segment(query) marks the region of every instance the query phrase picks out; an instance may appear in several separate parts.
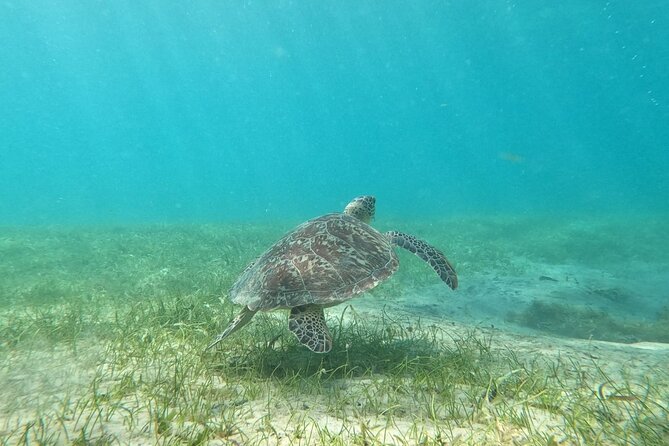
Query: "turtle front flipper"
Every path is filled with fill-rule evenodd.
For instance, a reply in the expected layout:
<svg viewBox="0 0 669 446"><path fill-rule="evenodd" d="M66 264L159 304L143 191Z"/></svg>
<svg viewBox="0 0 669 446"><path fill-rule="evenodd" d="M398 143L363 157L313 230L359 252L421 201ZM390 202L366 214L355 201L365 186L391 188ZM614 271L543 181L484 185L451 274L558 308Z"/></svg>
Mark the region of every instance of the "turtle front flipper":
<svg viewBox="0 0 669 446"><path fill-rule="evenodd" d="M299 342L314 352L319 353L326 353L330 351L332 347L332 339L325 321L323 307L319 305L310 304L295 307L291 309L289 320L289 328L297 338Z"/></svg>
<svg viewBox="0 0 669 446"><path fill-rule="evenodd" d="M219 343L231 334L239 329L245 325L250 321L257 311L258 310L252 310L245 306L240 313L235 316L224 331L216 337L216 338L205 350L205 351L210 349Z"/></svg>
<svg viewBox="0 0 669 446"><path fill-rule="evenodd" d="M457 275L454 269L448 260L441 251L430 245L424 241L410 235L396 231L389 231L386 234L393 244L409 251L413 253L428 263L445 283L452 289L456 289L458 285Z"/></svg>

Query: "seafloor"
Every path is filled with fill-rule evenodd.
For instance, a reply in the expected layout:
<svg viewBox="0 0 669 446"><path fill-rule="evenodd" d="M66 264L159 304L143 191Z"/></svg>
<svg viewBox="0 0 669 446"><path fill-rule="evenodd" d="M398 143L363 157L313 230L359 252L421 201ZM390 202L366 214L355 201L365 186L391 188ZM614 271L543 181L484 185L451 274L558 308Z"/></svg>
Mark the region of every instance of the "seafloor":
<svg viewBox="0 0 669 446"><path fill-rule="evenodd" d="M382 445L668 445L669 436L669 215L625 216L462 217L445 220L382 222L379 227L414 233L444 250L459 271L460 289L451 292L424 263L409 254L401 254L401 271L373 292L327 311L335 342L332 353L318 356L299 346L286 329L286 314L261 315L211 353L202 351L236 311L223 297L239 271L293 224L227 225L0 228L0 444L63 444Z"/></svg>

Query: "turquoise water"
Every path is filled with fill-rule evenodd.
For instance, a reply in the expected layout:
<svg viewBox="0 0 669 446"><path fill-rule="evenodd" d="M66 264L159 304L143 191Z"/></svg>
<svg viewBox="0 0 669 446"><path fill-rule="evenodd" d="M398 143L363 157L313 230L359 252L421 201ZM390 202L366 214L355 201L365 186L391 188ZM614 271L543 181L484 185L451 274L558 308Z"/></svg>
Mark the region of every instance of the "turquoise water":
<svg viewBox="0 0 669 446"><path fill-rule="evenodd" d="M630 214L667 212L669 185L669 6L663 1L626 2L614 1L519 2L501 1L338 2L248 1L59 1L4 1L0 6L0 223L5 224L195 222L292 219L296 221L341 207L358 194L375 194L385 217L514 213L601 213Z"/></svg>

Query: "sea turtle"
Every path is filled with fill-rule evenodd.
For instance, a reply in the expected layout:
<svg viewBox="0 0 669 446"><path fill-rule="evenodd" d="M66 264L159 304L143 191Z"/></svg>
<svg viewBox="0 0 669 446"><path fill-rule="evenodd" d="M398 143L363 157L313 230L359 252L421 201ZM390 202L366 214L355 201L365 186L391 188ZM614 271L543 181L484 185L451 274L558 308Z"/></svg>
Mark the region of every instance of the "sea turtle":
<svg viewBox="0 0 669 446"><path fill-rule="evenodd" d="M389 277L398 269L399 263L393 247L398 246L415 254L429 264L450 288L455 289L458 283L455 271L442 252L414 236L395 231L381 233L369 225L375 213L375 198L371 196L361 196L356 198L346 206L343 213L332 213L305 222L284 236L247 267L232 286L229 295L232 302L244 306L241 311L207 349L211 348L248 323L256 312L280 309L290 309L289 328L301 344L318 353L330 352L332 345L332 339L325 322L323 308L339 304L373 288Z"/></svg>

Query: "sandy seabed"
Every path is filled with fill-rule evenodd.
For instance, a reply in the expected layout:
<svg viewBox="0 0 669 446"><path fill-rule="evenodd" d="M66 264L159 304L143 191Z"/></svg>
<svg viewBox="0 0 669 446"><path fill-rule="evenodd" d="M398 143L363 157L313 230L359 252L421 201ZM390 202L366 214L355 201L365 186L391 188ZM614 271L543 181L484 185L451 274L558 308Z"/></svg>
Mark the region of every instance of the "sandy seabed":
<svg viewBox="0 0 669 446"><path fill-rule="evenodd" d="M405 395L402 390L381 384L388 377L372 374L318 381L321 385L338 389L328 396L322 391L290 392L270 378L251 384L237 384L220 376L199 376L205 388L223 390L219 402L206 401L201 408L193 408L193 419L169 419L169 425L161 427L154 411L161 411L150 389L140 386L132 393L117 398L106 392L128 377L122 373L116 373L106 364L105 351L98 346L82 344L76 349L55 346L45 350L16 351L3 358L0 379L3 396L0 406L0 437L4 444L73 444L164 444L323 444L336 438L343 444L536 444L549 440L558 445L591 444L570 430L564 412L591 409L572 407L553 408L543 400L541 393L531 396L517 389L505 395L502 391L485 399L485 388L477 405L468 396L473 389L460 382L457 397L459 416L454 419L442 408L436 407L433 414L414 406L430 400L423 395ZM448 321L446 329L456 338L474 335L490 341L491 354L505 356L511 352L519 362L564 369L556 372L568 379L562 385L560 399L551 402L557 405L588 399L593 407L600 407L600 411L585 415L592 429L597 429L598 417L610 417L624 432L627 423L648 422L654 441L646 444L669 444L669 421L669 344L643 342L627 344L514 334L491 328L475 328ZM236 405L235 419L219 424L225 405ZM625 444L626 439L603 436L597 444ZM207 428L207 434L200 437L204 424L212 421L217 426L229 426L226 431ZM528 420L521 422L508 415L513 411L523 412ZM153 363L151 368L145 368L142 373L158 373L159 364ZM225 389L237 386L246 387L246 391L226 393ZM196 381L183 386L193 392L199 387ZM442 390L425 388L419 390L426 395ZM210 418L205 423L201 410L207 410ZM250 395L249 387L258 387L256 395ZM360 315L372 317L365 309L359 309ZM164 367L169 367L171 359L166 355ZM513 372L499 377L515 379ZM638 412L644 412L644 420L636 419ZM527 379L522 371L518 371L518 379ZM580 393L579 398L572 398L568 393ZM195 396L182 404L193 404Z"/></svg>

